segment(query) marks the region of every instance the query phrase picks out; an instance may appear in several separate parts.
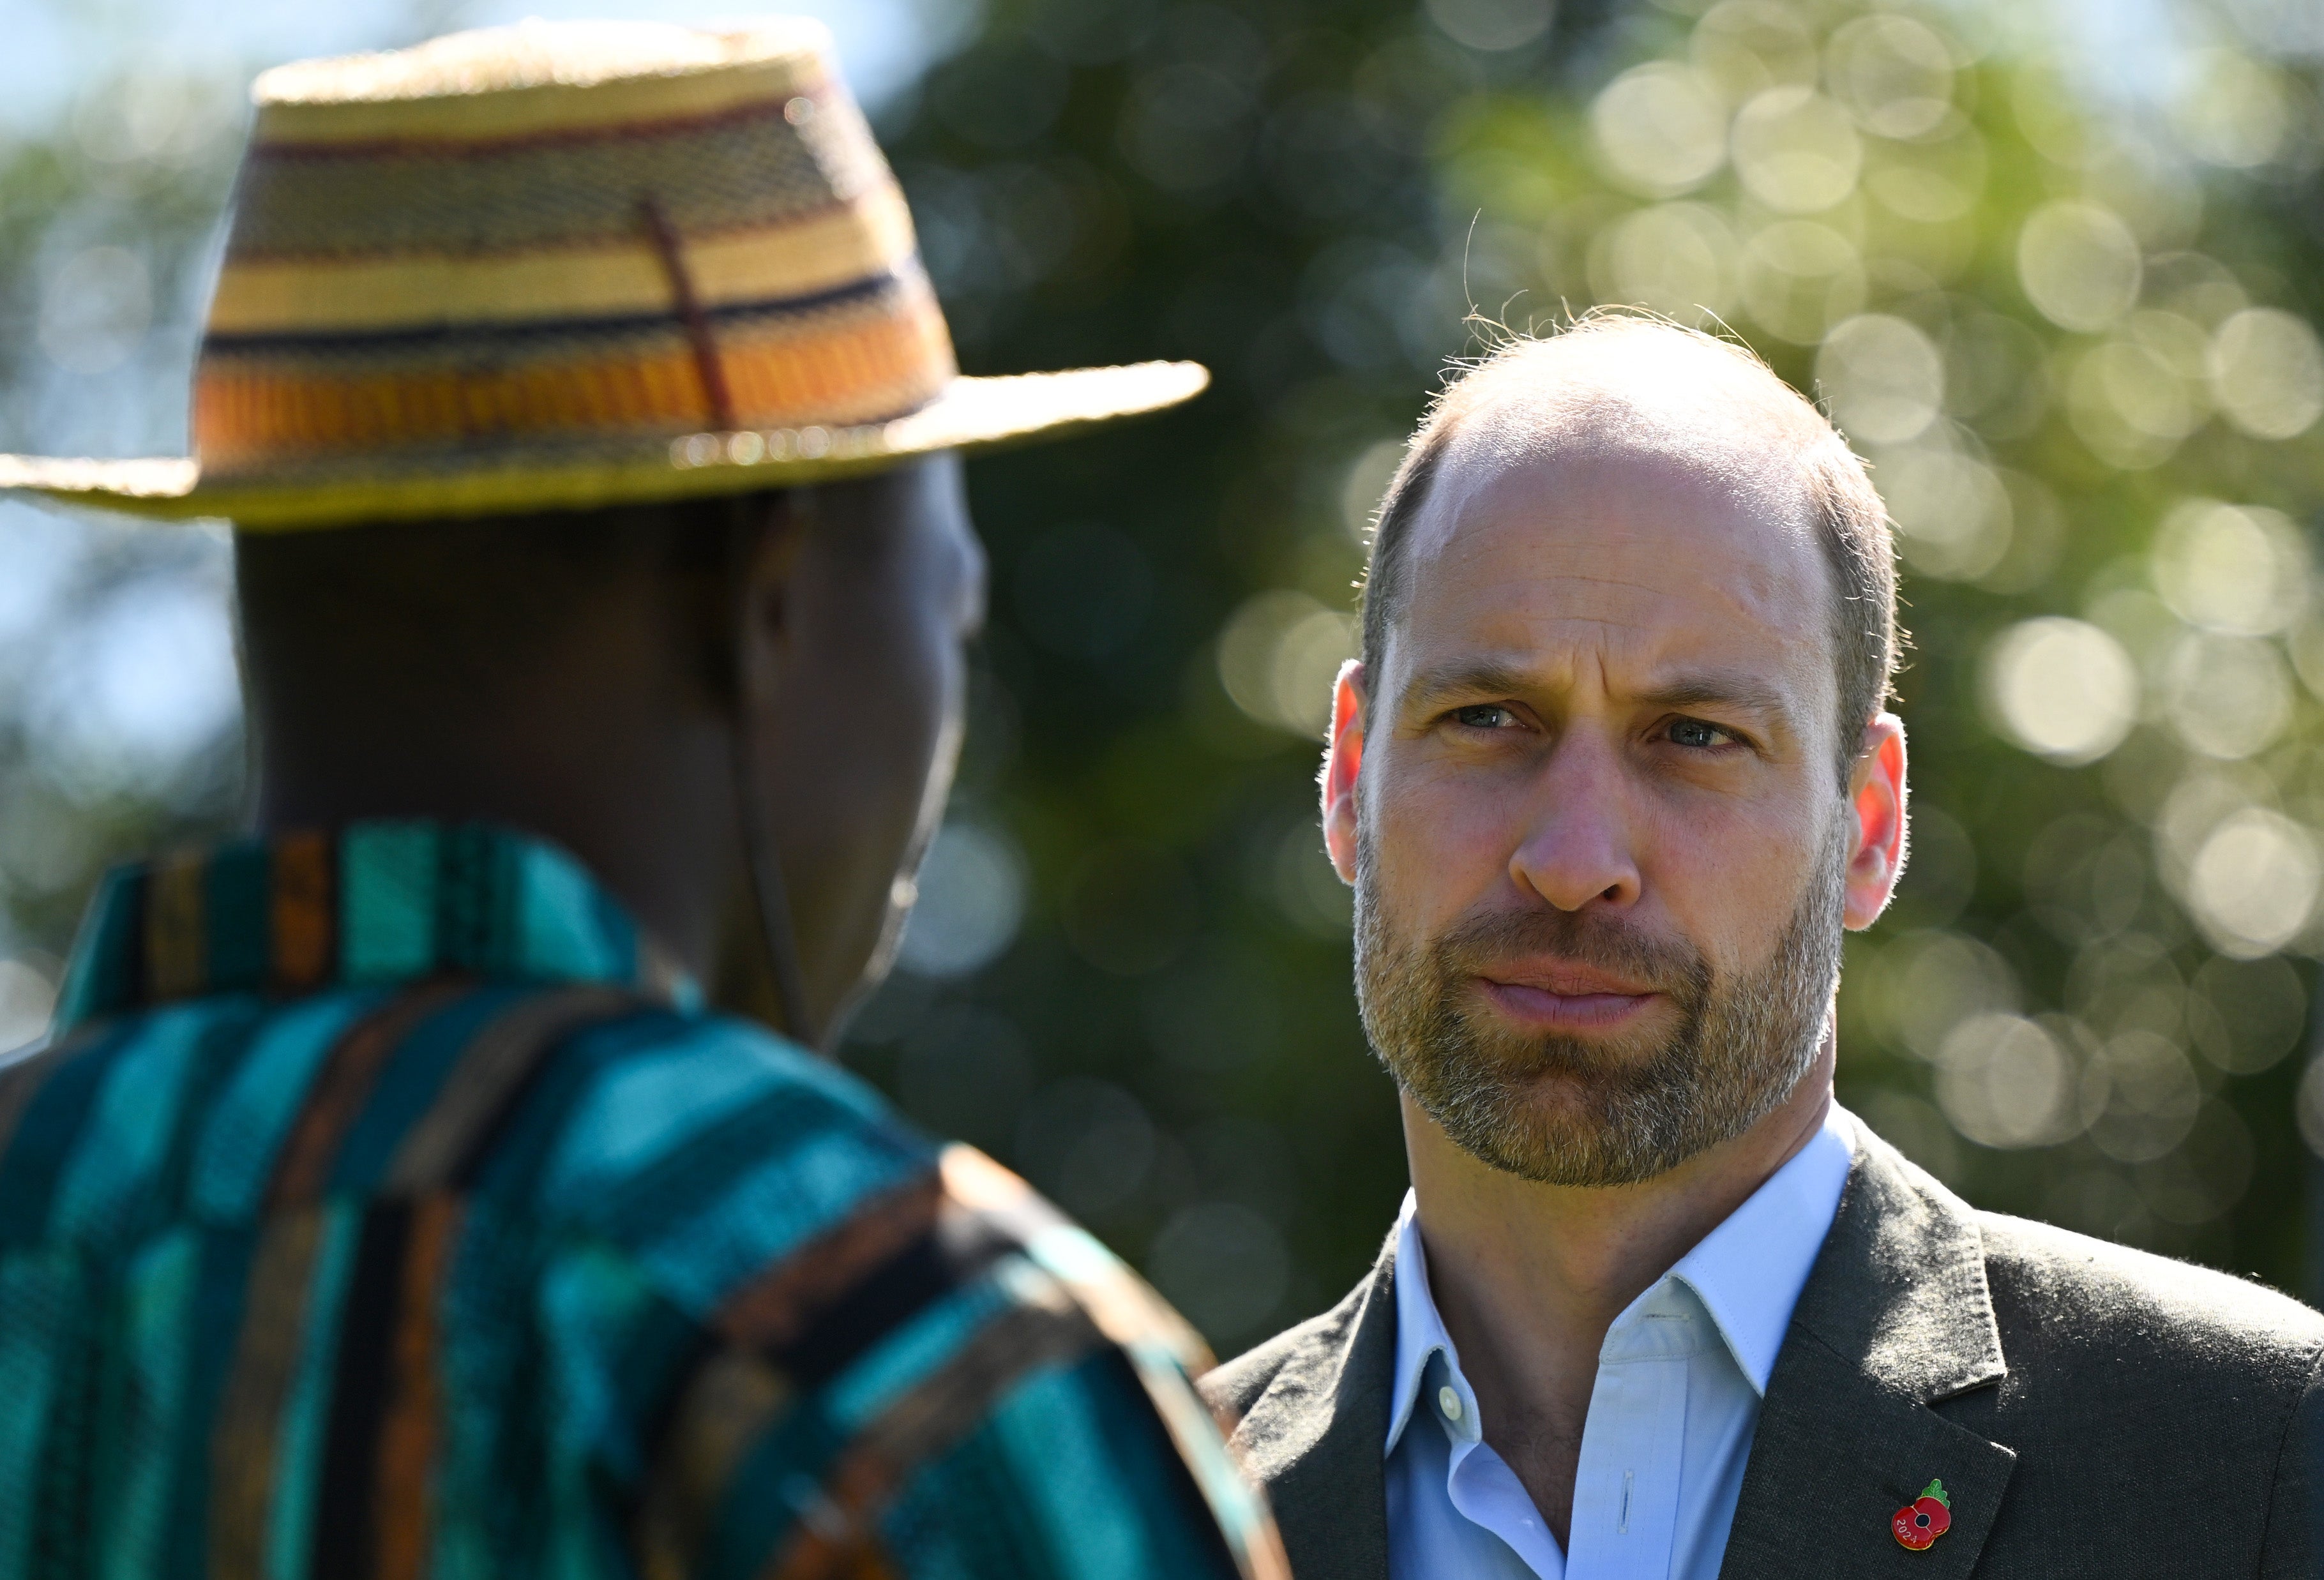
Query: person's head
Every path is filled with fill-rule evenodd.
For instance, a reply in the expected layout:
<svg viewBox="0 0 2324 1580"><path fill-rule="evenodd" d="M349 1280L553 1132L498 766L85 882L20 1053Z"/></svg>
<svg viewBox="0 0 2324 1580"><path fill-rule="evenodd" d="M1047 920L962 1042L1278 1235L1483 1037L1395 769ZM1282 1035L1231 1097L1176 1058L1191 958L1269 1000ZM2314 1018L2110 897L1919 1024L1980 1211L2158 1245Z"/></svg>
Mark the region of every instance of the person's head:
<svg viewBox="0 0 2324 1580"><path fill-rule="evenodd" d="M1368 1034L1413 1103L1463 1149L1492 1166L1548 1183L1606 1186L1647 1180L1748 1130L1799 1089L1827 1039L1843 927L1868 926L1886 903L1904 857L1903 727L1885 708L1897 646L1891 529L1862 465L1821 415L1744 349L1657 320L1600 316L1550 338L1514 340L1450 384L1420 427L1384 501L1367 574L1360 657L1341 675L1323 780L1326 837L1335 866L1357 888L1358 985Z"/></svg>
<svg viewBox="0 0 2324 1580"><path fill-rule="evenodd" d="M561 840L591 864L732 1003L767 1014L771 1006L741 831L751 795L760 800L787 887L814 1024L828 1029L854 995L886 969L915 868L943 804L961 731L967 641L982 620L984 562L965 510L956 458L940 455L867 478L736 498L595 511L238 535L237 565L246 677L259 746L262 819L273 827L396 815L495 818ZM756 787L736 795L738 751Z"/></svg>
<svg viewBox="0 0 2324 1580"><path fill-rule="evenodd" d="M272 827L380 816L499 818L564 841L696 969L761 960L722 914L764 915L788 1026L822 1033L884 959L947 779L962 713L962 638L981 618L982 567L962 504L957 458L1171 409L1206 387L1206 369L1179 361L964 378L899 188L817 22L770 15L727 26L549 21L449 33L406 50L289 63L263 74L194 382L191 454L109 461L0 455L0 487L159 519L235 520L263 820ZM620 177L540 200L541 139L619 149ZM410 151L458 145L457 181Z"/></svg>

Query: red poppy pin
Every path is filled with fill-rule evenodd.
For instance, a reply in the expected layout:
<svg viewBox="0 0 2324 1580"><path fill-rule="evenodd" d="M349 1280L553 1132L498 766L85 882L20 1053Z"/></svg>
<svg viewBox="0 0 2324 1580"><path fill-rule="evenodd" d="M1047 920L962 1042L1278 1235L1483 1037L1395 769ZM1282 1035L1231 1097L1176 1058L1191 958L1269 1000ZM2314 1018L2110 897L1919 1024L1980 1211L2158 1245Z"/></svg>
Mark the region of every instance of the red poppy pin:
<svg viewBox="0 0 2324 1580"><path fill-rule="evenodd" d="M1906 1548L1916 1551L1926 1549L1950 1527L1950 1502L1940 1480L1933 1480L1914 1502L1896 1511L1892 1520L1892 1529L1897 1541Z"/></svg>

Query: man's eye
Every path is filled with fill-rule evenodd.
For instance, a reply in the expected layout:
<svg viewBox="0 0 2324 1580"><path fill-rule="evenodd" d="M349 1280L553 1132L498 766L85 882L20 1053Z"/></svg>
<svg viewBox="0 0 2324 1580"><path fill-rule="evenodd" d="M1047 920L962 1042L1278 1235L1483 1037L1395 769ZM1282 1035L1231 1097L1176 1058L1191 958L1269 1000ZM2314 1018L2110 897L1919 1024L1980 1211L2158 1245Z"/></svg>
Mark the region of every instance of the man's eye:
<svg viewBox="0 0 2324 1580"><path fill-rule="evenodd" d="M1456 709L1452 714L1454 721L1465 727L1488 730L1501 729L1512 721L1511 711L1500 704L1479 704Z"/></svg>
<svg viewBox="0 0 2324 1580"><path fill-rule="evenodd" d="M1727 731L1700 720L1679 719L1668 727L1667 737L1674 744L1695 749L1713 749L1731 739Z"/></svg>

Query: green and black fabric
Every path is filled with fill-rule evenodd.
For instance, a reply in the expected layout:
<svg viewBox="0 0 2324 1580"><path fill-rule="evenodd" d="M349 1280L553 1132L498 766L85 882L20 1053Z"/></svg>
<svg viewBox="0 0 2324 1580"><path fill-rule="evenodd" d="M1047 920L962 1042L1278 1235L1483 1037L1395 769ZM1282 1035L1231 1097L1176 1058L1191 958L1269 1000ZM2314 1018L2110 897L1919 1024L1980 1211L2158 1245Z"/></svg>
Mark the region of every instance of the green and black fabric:
<svg viewBox="0 0 2324 1580"><path fill-rule="evenodd" d="M1975 1211L1857 1123L1855 1159L1835 1221L1802 1296L1772 1374L1720 1574L1723 1580L1815 1580L1890 1575L1933 1580L2182 1580L2192 1575L2314 1580L2319 1562L2311 1492L2324 1408L2324 1315L2251 1283L2026 1221ZM1233 1442L1269 1494L1295 1572L1342 1580L1388 1580L1383 1460L1396 1337L1393 1239L1372 1271L1339 1306L1222 1366L1202 1383L1215 1406L1241 1419ZM1891 1521L1935 1479L1947 1492L1950 1528L1920 1551L1900 1546Z"/></svg>
<svg viewBox="0 0 2324 1580"><path fill-rule="evenodd" d="M402 822L227 847L115 873L98 896L69 971L52 1044L0 1068L0 1576L365 1580L418 1577L1259 1576L1281 1572L1265 1506L1238 1477L1189 1378L1206 1360L1191 1331L1102 1249L979 1153L926 1142L847 1075L750 1024L712 1015L586 871L549 845L494 829Z"/></svg>

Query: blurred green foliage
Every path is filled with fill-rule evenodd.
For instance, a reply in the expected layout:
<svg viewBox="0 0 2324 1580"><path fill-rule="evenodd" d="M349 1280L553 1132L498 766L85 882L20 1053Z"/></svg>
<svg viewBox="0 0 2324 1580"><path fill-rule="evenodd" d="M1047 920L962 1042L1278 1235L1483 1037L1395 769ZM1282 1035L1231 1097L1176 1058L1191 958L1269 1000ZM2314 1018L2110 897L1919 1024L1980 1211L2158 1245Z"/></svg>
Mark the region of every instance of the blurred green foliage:
<svg viewBox="0 0 2324 1580"><path fill-rule="evenodd" d="M1214 390L1184 412L1111 434L978 463L970 475L994 594L963 778L896 979L862 1015L843 1054L930 1126L986 1145L1100 1230L1230 1350L1330 1302L1370 1258L1405 1182L1391 1089L1364 1047L1351 997L1347 897L1321 854L1312 780L1329 676L1352 646L1353 586L1377 495L1448 358L1480 349L1479 324L1546 327L1595 302L1628 302L1734 332L1828 408L1873 463L1899 524L1914 647L1901 688L1917 785L1914 862L1892 914L1851 944L1842 997L1842 1097L1972 1200L2300 1285L2303 1111L2324 1141L2324 1093L2300 1093L2323 872L2318 719L2324 634L2311 585L2324 367L2313 331L2324 142L2298 5L2182 5L2168 77L2121 90L2016 7L1797 0L992 0L974 40L880 115L970 372L1189 355L1216 371ZM58 378L180 387L198 320L204 240L230 175L235 121L199 85L96 91L72 128L0 159L0 438L29 443ZM143 620L155 586L217 589L218 540L83 529L49 560L59 613L0 630L0 1023L24 1015L101 859L231 817L238 742L229 720L160 772L66 718L100 683L70 665L71 632ZM82 442L100 451L171 447L176 433L113 432L97 418ZM7 507L10 574L47 519Z"/></svg>
<svg viewBox="0 0 2324 1580"><path fill-rule="evenodd" d="M60 516L14 499L0 501L0 1048L13 1047L42 1030L61 957L96 874L121 855L213 832L237 814L243 763L226 607L231 560L223 528L159 533L97 517ZM239 155L243 84L204 70L147 67L88 84L74 112L44 138L0 139L0 447L117 455L182 451L187 385L210 277L210 245Z"/></svg>

